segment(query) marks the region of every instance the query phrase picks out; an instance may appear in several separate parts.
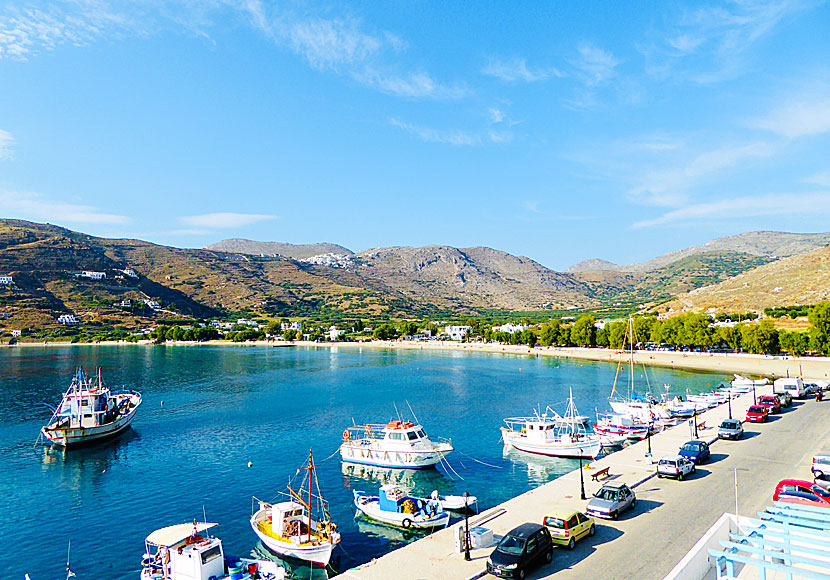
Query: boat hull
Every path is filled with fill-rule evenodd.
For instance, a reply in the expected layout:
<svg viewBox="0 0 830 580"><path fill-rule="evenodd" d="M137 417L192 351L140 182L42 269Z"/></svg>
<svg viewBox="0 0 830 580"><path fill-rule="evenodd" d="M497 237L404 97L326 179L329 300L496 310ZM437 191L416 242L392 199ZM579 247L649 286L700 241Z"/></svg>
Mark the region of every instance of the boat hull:
<svg viewBox="0 0 830 580"><path fill-rule="evenodd" d="M360 492L354 491L355 497L354 504L358 512L370 519L383 524L404 529L438 529L445 528L449 522L451 516L446 512L440 512L429 518L425 518L419 514L411 514L381 510L377 496L367 496Z"/></svg>
<svg viewBox="0 0 830 580"><path fill-rule="evenodd" d="M250 523L254 532L264 545L270 550L281 555L305 561L321 566L325 566L329 563L335 543L325 542L303 544L287 538L280 539L266 533L260 528L260 522L267 521L270 514L269 507L258 510L252 517Z"/></svg>
<svg viewBox="0 0 830 580"><path fill-rule="evenodd" d="M558 442L536 443L529 441L523 436L517 432L502 428L503 439L506 444L524 452L554 457L571 458L594 458L600 455L602 444L598 436L578 442Z"/></svg>
<svg viewBox="0 0 830 580"><path fill-rule="evenodd" d="M98 426L84 427L51 428L43 427L42 433L50 443L66 448L78 447L99 442L116 436L129 427L135 416L140 404L139 400L139 404L132 408L128 414L118 418L113 422Z"/></svg>
<svg viewBox="0 0 830 580"><path fill-rule="evenodd" d="M364 445L359 442L344 442L340 449L342 462L386 468L401 469L424 469L433 467L454 449L450 446L438 446L431 450L385 450L373 445Z"/></svg>

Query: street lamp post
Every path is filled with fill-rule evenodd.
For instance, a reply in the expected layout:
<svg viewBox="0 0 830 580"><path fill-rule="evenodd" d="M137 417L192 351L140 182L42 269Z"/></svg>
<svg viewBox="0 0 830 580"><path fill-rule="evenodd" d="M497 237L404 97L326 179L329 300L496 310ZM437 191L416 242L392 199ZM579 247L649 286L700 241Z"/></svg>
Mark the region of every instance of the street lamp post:
<svg viewBox="0 0 830 580"><path fill-rule="evenodd" d="M732 393L730 392L727 394L728 398L728 409L729 417L730 421L733 417L732 416L731 403Z"/></svg>
<svg viewBox="0 0 830 580"><path fill-rule="evenodd" d="M756 393L754 381L752 385L753 393L753 404L756 405L757 405Z"/></svg>
<svg viewBox="0 0 830 580"><path fill-rule="evenodd" d="M467 562L471 560L470 553L470 540L468 518L468 508L469 492L465 490L464 495L465 501L464 499L465 529L465 553L464 558Z"/></svg>
<svg viewBox="0 0 830 580"><path fill-rule="evenodd" d="M698 432L698 426L696 416L697 418L697 410L695 406L694 413L694 432L696 440L699 437Z"/></svg>
<svg viewBox="0 0 830 580"><path fill-rule="evenodd" d="M646 454L650 465L652 462L652 451L650 439L653 427L653 417L650 422L648 431L647 432L648 450Z"/></svg>
<svg viewBox="0 0 830 580"><path fill-rule="evenodd" d="M580 486L581 490L580 497L584 501L586 498L584 485L583 466L583 449L581 448L579 449L580 473Z"/></svg>

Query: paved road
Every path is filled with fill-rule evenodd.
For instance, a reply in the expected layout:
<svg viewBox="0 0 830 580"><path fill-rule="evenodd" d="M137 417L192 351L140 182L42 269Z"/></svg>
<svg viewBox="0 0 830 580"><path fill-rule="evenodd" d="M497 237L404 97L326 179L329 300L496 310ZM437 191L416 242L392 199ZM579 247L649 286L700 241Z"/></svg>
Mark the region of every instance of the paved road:
<svg viewBox="0 0 830 580"><path fill-rule="evenodd" d="M734 468L738 470L738 513L750 516L770 504L772 491L779 480L790 477L812 480L810 469L812 453L830 447L830 402L804 401L787 410L767 424L746 426L745 439L737 441L718 441L712 447L713 456L710 462L700 467L693 478L682 481L651 478L636 488L637 507L617 522L600 522L595 538L587 538L572 551L558 548L552 564L529 578L584 579L591 578L661 580L705 532L723 513L735 511Z"/></svg>

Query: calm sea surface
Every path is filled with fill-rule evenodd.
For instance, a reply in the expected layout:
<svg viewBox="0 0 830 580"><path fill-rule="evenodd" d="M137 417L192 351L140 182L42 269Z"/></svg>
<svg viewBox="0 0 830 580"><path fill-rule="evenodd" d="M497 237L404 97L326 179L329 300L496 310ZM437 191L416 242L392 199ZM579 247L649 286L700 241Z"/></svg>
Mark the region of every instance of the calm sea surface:
<svg viewBox="0 0 830 580"><path fill-rule="evenodd" d="M504 417L529 414L534 407L551 405L562 413L570 386L582 415L605 409L617 367L609 364L537 357L471 353L340 348L200 347L126 345L1 349L0 354L0 565L4 577L20 579L28 572L33 580L53 580L65 577L66 546L71 539L72 568L79 578L138 579L144 538L154 529L203 517L216 522L227 553L241 555L262 549L248 524L253 496L274 501L313 447L318 463L320 485L342 534L342 544L334 552L342 570L387 552L413 539L397 531L353 519L352 490L374 491L388 476L371 468L342 466L337 451L344 428L353 422L383 422L395 417L394 403L408 417L407 400L428 434L451 438L456 450L448 459L458 475L444 469L397 473L394 477L416 493L476 494L483 509L495 505L575 468L578 462L505 452L498 431ZM78 365L89 371L101 366L105 382L113 389L136 389L145 399L132 428L114 441L64 454L33 443L52 411L39 403L57 404ZM673 393L696 392L716 386L727 377L654 368L647 372L655 393L670 383ZM309 578L309 570L295 569L295 577ZM642 369L638 370L636 385L646 384Z"/></svg>

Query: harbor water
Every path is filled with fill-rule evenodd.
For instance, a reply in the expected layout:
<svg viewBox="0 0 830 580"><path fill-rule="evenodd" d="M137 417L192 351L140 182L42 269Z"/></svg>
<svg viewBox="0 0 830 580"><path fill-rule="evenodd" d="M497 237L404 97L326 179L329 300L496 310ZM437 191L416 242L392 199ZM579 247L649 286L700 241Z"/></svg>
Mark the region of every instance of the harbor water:
<svg viewBox="0 0 830 580"><path fill-rule="evenodd" d="M440 351L361 349L352 347L300 348L193 346L89 346L0 349L0 546L0 567L7 577L52 580L65 577L67 546L71 541L72 571L80 578L138 579L144 539L153 529L197 519L218 522L226 554L264 553L249 525L253 497L275 501L313 448L320 485L343 538L332 558L340 571L379 556L419 536L354 519L352 489L376 493L378 485L393 479L419 495L472 493L484 510L576 468L579 462L505 451L498 431L504 417L529 414L549 404L562 414L570 387L581 415L605 410L617 368L612 364L545 357ZM115 390L135 389L145 398L132 427L117 439L91 447L61 452L35 443L40 428L52 414L42 403L57 404L78 365L91 372L100 367L106 385ZM384 422L399 416L409 420L414 412L430 436L451 438L456 451L448 457L450 467L403 473L342 464L337 452L344 428L354 422ZM634 380L638 391L656 393L687 394L715 388L728 377L660 368L638 369ZM325 571L293 567L294 578L325 577ZM616 388L627 392L627 381Z"/></svg>

